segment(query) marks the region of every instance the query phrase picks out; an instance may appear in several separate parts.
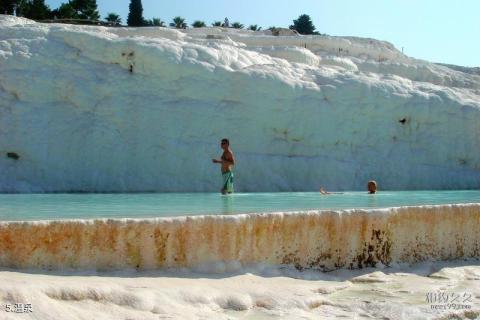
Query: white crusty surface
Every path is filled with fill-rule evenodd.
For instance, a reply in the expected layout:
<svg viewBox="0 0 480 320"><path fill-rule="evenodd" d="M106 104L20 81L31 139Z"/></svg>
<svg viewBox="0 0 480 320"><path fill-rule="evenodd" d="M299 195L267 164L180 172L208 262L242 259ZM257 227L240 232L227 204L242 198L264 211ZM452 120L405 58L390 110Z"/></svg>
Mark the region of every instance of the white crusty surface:
<svg viewBox="0 0 480 320"><path fill-rule="evenodd" d="M0 15L0 182L0 192L105 191L127 192L142 191L219 191L219 168L211 163L211 158L220 156L219 139L229 137L237 157L236 188L240 191L284 191L317 190L319 183L331 189L356 190L363 189L367 180L376 179L384 189L453 189L478 188L480 179L480 77L405 56L389 43L375 40L350 37L306 36L272 36L264 33L211 28L180 31L163 28L115 28L36 23L30 20ZM17 161L6 156L9 151L21 156Z"/></svg>

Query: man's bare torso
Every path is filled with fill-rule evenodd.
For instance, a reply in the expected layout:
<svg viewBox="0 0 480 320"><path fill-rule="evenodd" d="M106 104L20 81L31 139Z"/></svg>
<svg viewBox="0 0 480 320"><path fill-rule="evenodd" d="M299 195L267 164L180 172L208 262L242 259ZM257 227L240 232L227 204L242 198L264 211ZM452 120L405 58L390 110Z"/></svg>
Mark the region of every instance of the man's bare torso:
<svg viewBox="0 0 480 320"><path fill-rule="evenodd" d="M229 172L227 171L232 171L234 160L233 154L230 149L226 151L224 151L221 157L222 161L221 169L222 173Z"/></svg>

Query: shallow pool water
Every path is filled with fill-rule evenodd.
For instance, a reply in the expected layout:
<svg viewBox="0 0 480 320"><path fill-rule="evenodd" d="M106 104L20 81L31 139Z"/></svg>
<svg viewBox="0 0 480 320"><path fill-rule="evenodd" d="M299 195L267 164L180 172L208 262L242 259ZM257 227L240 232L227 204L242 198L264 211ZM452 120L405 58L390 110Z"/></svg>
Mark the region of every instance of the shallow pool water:
<svg viewBox="0 0 480 320"><path fill-rule="evenodd" d="M25 220L116 218L128 217L132 218L165 217L189 215L218 214L229 214L263 212L332 209L367 208L380 208L402 206L466 203L480 203L480 191L383 191L371 196L365 192L348 192L325 195L315 192L275 193L241 193L225 196L214 193L169 193L147 194L0 194L0 221Z"/></svg>

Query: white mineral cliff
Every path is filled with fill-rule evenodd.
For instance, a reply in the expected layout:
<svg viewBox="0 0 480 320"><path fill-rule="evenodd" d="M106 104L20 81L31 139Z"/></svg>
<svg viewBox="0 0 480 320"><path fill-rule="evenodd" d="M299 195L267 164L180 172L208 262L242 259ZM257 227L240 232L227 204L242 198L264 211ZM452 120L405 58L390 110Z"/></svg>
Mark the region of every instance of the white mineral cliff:
<svg viewBox="0 0 480 320"><path fill-rule="evenodd" d="M219 168L211 163L211 158L220 156L219 139L229 137L237 158L236 189L243 191L317 190L319 184L334 189L364 189L366 180L376 179L383 189L414 189L479 188L480 182L480 76L404 56L388 42L348 37L308 36L272 36L264 33L210 28L181 31L162 28L108 28L35 23L29 20L0 15L0 192L103 191L217 191L219 187Z"/></svg>

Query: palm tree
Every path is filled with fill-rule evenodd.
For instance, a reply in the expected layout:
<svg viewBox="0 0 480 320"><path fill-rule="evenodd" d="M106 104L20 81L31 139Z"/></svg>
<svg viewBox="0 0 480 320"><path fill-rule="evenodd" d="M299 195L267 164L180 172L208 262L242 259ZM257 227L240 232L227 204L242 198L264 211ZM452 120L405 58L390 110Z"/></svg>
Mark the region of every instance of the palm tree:
<svg viewBox="0 0 480 320"><path fill-rule="evenodd" d="M217 27L221 27L222 26L222 22L220 21L216 21L212 23L212 26Z"/></svg>
<svg viewBox="0 0 480 320"><path fill-rule="evenodd" d="M111 22L115 25L117 25L121 24L122 21L119 15L115 13L108 13L106 17L105 18L106 21Z"/></svg>
<svg viewBox="0 0 480 320"><path fill-rule="evenodd" d="M163 21L159 18L152 18L152 25L155 26L162 27L166 27L165 22Z"/></svg>
<svg viewBox="0 0 480 320"><path fill-rule="evenodd" d="M194 24L193 22L192 27L197 28L201 28L206 27L206 26L205 22L197 20L198 21L194 21Z"/></svg>
<svg viewBox="0 0 480 320"><path fill-rule="evenodd" d="M176 16L178 17L173 18L172 23L170 23L170 26L179 29L186 29L187 27L187 23L186 23L184 18L179 17L181 16Z"/></svg>
<svg viewBox="0 0 480 320"><path fill-rule="evenodd" d="M243 29L244 27L244 25L238 22L235 22L231 24L232 28L239 29Z"/></svg>
<svg viewBox="0 0 480 320"><path fill-rule="evenodd" d="M248 29L254 31L259 31L263 28L262 27L258 27L258 25L254 24L256 25L250 25Z"/></svg>

